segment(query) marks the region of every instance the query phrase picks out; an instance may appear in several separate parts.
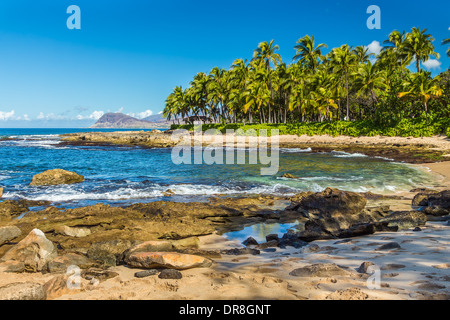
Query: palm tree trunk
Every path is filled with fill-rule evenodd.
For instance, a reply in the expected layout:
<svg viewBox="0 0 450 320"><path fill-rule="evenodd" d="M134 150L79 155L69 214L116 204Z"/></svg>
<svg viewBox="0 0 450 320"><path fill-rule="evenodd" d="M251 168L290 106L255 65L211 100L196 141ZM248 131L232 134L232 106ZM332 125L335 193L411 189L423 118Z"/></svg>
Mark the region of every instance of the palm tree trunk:
<svg viewBox="0 0 450 320"><path fill-rule="evenodd" d="M349 115L349 92L348 79L347 70L345 73L346 84L346 88L347 104L347 121L349 121L350 120Z"/></svg>

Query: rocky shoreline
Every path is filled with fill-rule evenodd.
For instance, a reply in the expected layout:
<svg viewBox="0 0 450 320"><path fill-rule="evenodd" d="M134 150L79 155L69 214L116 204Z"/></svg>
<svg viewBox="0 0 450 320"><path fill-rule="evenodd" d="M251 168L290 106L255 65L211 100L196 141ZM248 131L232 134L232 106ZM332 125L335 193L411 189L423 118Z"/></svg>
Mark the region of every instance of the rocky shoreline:
<svg viewBox="0 0 450 320"><path fill-rule="evenodd" d="M394 211L385 205L373 206L378 200L387 200L393 203L404 198L348 192L329 188L319 193L305 192L292 197L259 196L234 198L212 197L208 203L193 203L157 202L120 207L111 207L103 204L75 209L58 209L45 202L7 200L0 203L0 291L2 297L16 299L41 298L51 299L78 294L88 297L104 284L135 268L135 279L162 279L180 282L191 269L213 273L223 261L244 259L257 262L264 255L278 253L285 257L298 257L301 261L306 253L331 252L337 247L316 245L322 241L331 241L335 244L346 244L383 233L395 235L413 230L417 234L430 223L448 224L450 220L450 191L414 190L410 210ZM258 223L289 222L299 222L297 229L291 229L281 237L274 234L266 234L266 242L260 243L250 237L242 245L234 243L231 247L208 248L202 244L203 239ZM305 279L306 275L311 278L349 277L360 282L367 278L367 273L353 273L329 261L324 264L313 264L290 270L284 276ZM72 290L67 288L66 283L70 276L67 272L71 265L79 268L82 289ZM47 281L3 285L8 277L13 278L33 274ZM392 241L383 244L379 243L373 252L401 251L404 246L400 243ZM350 299L369 296L354 288L347 292L336 291L330 298L346 297ZM440 285L423 296L429 298L433 296L446 299L450 298L447 286ZM24 295L19 298L13 286L25 286ZM268 267L268 274L280 272L277 268ZM42 210L29 210L34 206L47 207ZM450 267L441 263L441 267L444 271ZM448 250L448 244L441 244Z"/></svg>

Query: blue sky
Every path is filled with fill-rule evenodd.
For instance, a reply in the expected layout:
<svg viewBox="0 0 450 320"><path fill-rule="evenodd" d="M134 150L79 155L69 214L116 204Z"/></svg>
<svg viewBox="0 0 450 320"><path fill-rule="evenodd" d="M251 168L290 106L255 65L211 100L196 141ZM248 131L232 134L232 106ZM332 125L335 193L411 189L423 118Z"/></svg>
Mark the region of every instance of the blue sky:
<svg viewBox="0 0 450 320"><path fill-rule="evenodd" d="M186 86L197 72L208 72L214 66L228 68L236 58L250 59L259 42L274 40L280 47L280 52L285 62L290 62L295 53L293 47L298 39L306 34L315 35L316 41L327 43L330 49L346 43L353 46L364 45L376 49L376 40L380 43L395 29L408 31L415 26L428 29L435 39L436 50L442 57L433 64L440 66L431 70L434 74L446 70L450 64L449 58L445 55L446 47L439 45L443 39L450 37L450 1L438 0L430 2L385 0L333 1L286 1L246 0L234 1L166 0L162 1L72 0L41 0L37 1L13 0L1 0L0 6L0 127L81 127L91 125L102 113L119 111L139 117L160 112L164 107L164 100L176 85ZM381 9L381 30L370 30L365 26L369 15L365 12L369 5L378 5ZM65 23L70 16L66 11L71 4L81 8L81 30L69 30Z"/></svg>

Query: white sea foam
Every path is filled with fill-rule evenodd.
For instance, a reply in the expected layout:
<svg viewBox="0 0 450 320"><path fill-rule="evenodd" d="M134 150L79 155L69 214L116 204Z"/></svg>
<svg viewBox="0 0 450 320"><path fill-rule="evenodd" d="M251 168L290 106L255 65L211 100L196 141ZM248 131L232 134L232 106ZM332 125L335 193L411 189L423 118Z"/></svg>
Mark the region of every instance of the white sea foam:
<svg viewBox="0 0 450 320"><path fill-rule="evenodd" d="M312 152L312 149L310 148L305 149L297 148L279 148L279 151L285 153L305 153Z"/></svg>
<svg viewBox="0 0 450 320"><path fill-rule="evenodd" d="M349 153L341 151L334 151L330 152L332 153L334 157L343 158L360 157L367 157L369 156L359 153Z"/></svg>

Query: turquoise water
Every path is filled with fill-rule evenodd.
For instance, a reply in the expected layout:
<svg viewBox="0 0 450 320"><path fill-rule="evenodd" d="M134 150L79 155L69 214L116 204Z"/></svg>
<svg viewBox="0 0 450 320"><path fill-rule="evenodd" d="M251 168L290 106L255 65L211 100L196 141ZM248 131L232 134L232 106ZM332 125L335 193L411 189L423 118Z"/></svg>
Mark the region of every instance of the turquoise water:
<svg viewBox="0 0 450 320"><path fill-rule="evenodd" d="M74 207L94 204L100 202L115 205L161 200L188 201L203 200L212 195L271 194L288 195L307 190L320 191L327 187L335 187L345 190L362 192L369 191L381 193L407 191L414 187L432 185L434 180L425 172L408 165L394 162L387 159L368 157L358 154L350 154L338 152L324 153L313 153L309 150L287 149L280 149L280 168L277 176L260 176L261 165L174 165L171 160L171 149L147 149L136 147L59 146L58 134L87 131L84 129L0 129L0 137L13 137L14 141L0 141L0 185L4 187L4 198L13 199L48 200L65 207ZM70 170L85 176L86 181L80 184L48 187L29 187L33 175L54 168ZM293 180L279 177L286 172L301 178ZM165 197L164 192L170 189L176 194L171 197ZM119 131L99 129L95 131Z"/></svg>

